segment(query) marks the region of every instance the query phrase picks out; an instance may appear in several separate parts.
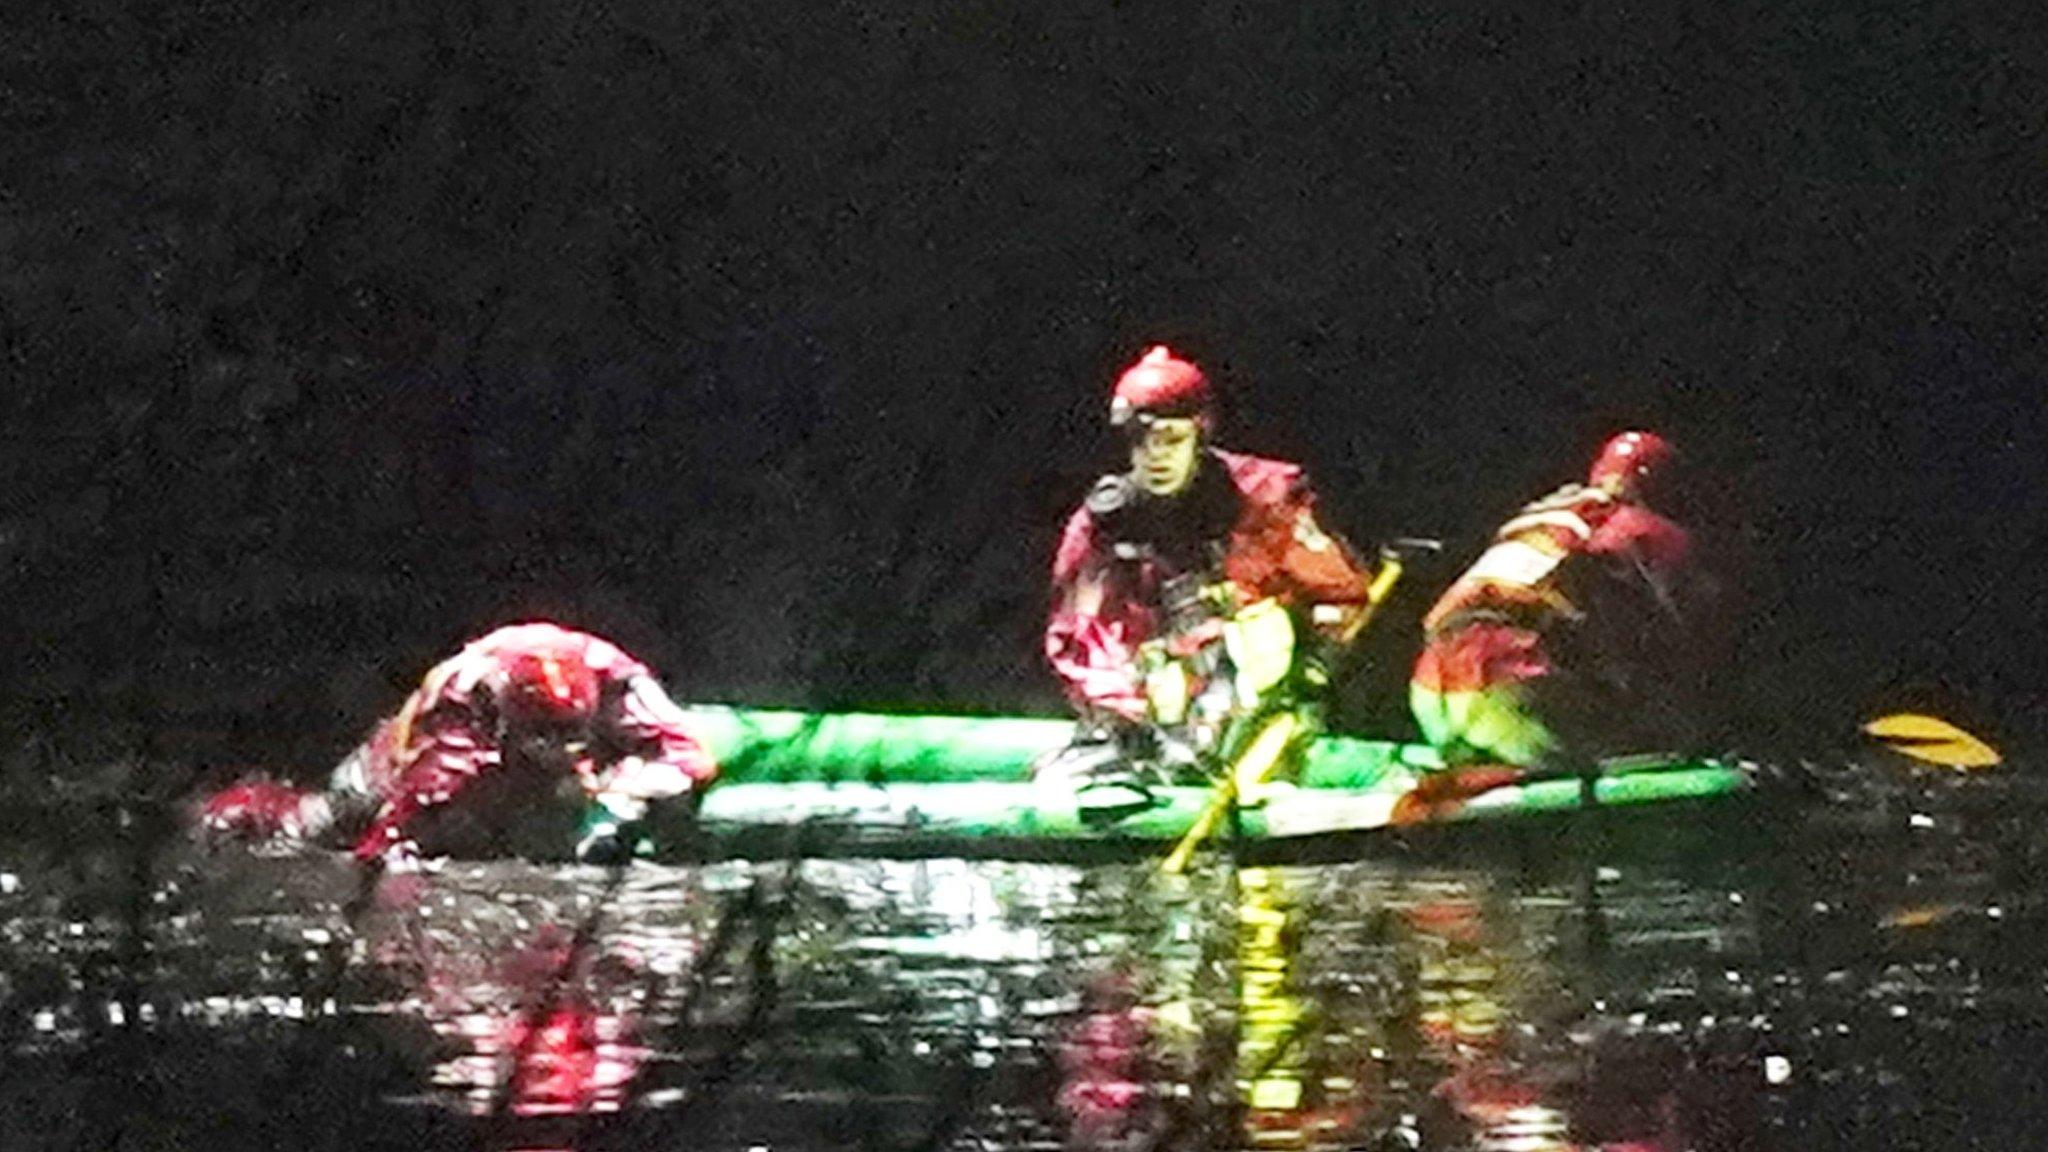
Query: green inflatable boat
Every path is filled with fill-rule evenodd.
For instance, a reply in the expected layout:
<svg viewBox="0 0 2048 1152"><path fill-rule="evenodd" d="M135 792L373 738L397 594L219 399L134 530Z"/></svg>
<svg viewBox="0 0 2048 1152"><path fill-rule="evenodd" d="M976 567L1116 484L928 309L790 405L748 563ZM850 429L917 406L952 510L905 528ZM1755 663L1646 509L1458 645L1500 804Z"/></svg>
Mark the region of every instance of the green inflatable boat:
<svg viewBox="0 0 2048 1152"><path fill-rule="evenodd" d="M1082 811L1069 785L1032 780L1033 761L1064 746L1074 733L1071 720L1043 718L801 712L698 706L689 709L692 730L721 763L722 777L701 799L690 845L693 852L752 855L768 852L875 855L948 853L1058 857L1113 851L1160 852L1182 837L1216 801L1216 789L1198 785L1156 788L1153 805L1109 822ZM1274 786L1258 803L1239 806L1215 839L1239 845L1298 845L1365 834L1391 826L1396 803L1440 763L1427 746L1328 735L1311 746L1296 780ZM1449 807L1434 819L1455 824L1510 820L1595 807L1616 809L1739 796L1757 787L1753 765L1722 760L1646 755L1605 761L1594 779L1549 779L1493 788Z"/></svg>

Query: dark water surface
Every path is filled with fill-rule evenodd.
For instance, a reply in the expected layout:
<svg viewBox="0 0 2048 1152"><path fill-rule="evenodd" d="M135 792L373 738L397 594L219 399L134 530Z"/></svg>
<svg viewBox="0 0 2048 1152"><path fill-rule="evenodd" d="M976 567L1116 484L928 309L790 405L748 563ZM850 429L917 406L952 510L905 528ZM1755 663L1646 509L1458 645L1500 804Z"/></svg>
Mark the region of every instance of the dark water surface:
<svg viewBox="0 0 2048 1152"><path fill-rule="evenodd" d="M2043 1146L2048 987L2036 826L2044 805L2020 770L1966 780L1887 767L1847 771L1800 807L1676 809L1477 832L1436 830L1370 843L1359 860L1245 869L1214 853L1188 878L1162 878L1142 861L1075 865L966 860L803 860L598 868L457 860L423 876L388 878L376 906L349 922L352 876L339 858L202 857L181 846L137 873L134 856L53 837L0 850L5 1059L0 1148L1111 1148L2017 1148ZM146 899L106 898L143 875Z"/></svg>

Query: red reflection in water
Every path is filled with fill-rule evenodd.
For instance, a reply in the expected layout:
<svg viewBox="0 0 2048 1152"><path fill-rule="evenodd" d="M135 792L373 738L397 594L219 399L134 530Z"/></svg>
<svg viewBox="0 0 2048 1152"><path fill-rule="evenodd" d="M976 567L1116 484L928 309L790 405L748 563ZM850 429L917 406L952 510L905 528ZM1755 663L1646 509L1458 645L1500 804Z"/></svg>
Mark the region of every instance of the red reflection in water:
<svg viewBox="0 0 2048 1152"><path fill-rule="evenodd" d="M503 1049L516 1060L508 1109L517 1116L614 1111L621 1106L646 1050L624 1041L628 1023L623 1017L598 1014L585 1004L557 1009L535 1028L523 1017L512 1020L505 1026Z"/></svg>
<svg viewBox="0 0 2048 1152"><path fill-rule="evenodd" d="M1087 991L1086 1012L1070 1031L1060 1052L1062 1083L1056 1102L1067 1116L1074 1141L1087 1147L1130 1138L1145 1129L1153 1102L1148 1046L1153 1036L1153 1013L1139 1003L1129 975L1115 972L1103 978Z"/></svg>
<svg viewBox="0 0 2048 1152"><path fill-rule="evenodd" d="M425 1001L436 1031L463 1051L436 1070L436 1083L460 1091L474 1113L500 1112L527 1117L616 1112L627 1104L650 1051L641 1041L646 968L636 953L617 944L601 947L555 925L538 928L530 941L497 959L471 950L448 950L422 955Z"/></svg>

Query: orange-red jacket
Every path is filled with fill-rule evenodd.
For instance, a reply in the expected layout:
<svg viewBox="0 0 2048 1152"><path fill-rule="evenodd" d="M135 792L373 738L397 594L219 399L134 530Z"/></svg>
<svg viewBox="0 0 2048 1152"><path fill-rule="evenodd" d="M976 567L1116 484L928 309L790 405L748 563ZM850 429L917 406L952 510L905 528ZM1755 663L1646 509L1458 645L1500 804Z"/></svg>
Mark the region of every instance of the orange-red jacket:
<svg viewBox="0 0 2048 1152"><path fill-rule="evenodd" d="M1412 677L1415 685L1437 692L1473 691L1497 683L1530 679L1555 670L1543 640L1561 625L1580 623L1599 607L1576 602L1578 566L1590 557L1613 565L1669 609L1692 552L1687 531L1643 505L1617 499L1599 490L1570 485L1524 507L1497 531L1490 546L1439 599L1424 619L1425 647Z"/></svg>
<svg viewBox="0 0 2048 1152"><path fill-rule="evenodd" d="M1167 580L1211 567L1230 583L1240 606L1272 597L1290 606L1365 606L1370 574L1345 543L1324 530L1315 516L1316 498L1300 467L1287 462L1211 449L1191 491L1153 504L1164 507L1153 523L1171 528L1158 540L1118 540L1118 531L1083 505L1069 517L1052 567L1053 607L1045 634L1045 653L1076 703L1097 706L1132 717L1144 714L1143 690L1134 663L1137 647L1157 634L1161 625L1161 593Z"/></svg>

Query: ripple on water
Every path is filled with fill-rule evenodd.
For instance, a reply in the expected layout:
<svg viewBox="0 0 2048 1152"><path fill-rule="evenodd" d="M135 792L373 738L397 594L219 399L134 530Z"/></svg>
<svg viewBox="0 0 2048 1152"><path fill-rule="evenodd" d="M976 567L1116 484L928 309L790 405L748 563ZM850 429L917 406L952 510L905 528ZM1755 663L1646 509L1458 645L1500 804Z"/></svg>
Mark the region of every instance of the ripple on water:
<svg viewBox="0 0 2048 1152"><path fill-rule="evenodd" d="M2018 790L2003 804L1929 780L1795 820L1669 835L1607 830L1474 846L1469 858L1428 851L1316 866L1232 870L1213 860L1184 880L1162 881L1149 867L950 860L634 865L611 892L602 869L454 861L421 879L418 900L346 925L347 869L333 859L211 861L179 870L149 939L145 980L121 982L136 952L118 913L65 897L62 871L0 861L6 1038L13 1052L51 1063L139 1027L233 1069L227 1048L275 1052L328 1028L362 1057L364 1092L443 1116L519 1111L517 1131L576 1136L590 1123L687 1126L709 1148L907 1146L938 1134L959 1147L1115 1146L1159 1139L1281 1147L1354 1147L1407 1130L1429 1147L1521 1147L1635 1140L1647 1147L1929 1147L1965 1116L1979 1138L2022 1137L2048 1087L2018 1053L2048 1038L2036 800Z"/></svg>

